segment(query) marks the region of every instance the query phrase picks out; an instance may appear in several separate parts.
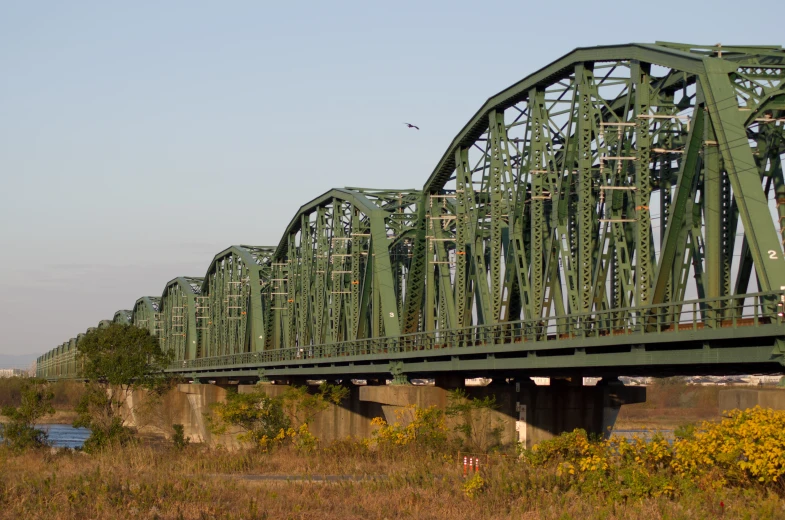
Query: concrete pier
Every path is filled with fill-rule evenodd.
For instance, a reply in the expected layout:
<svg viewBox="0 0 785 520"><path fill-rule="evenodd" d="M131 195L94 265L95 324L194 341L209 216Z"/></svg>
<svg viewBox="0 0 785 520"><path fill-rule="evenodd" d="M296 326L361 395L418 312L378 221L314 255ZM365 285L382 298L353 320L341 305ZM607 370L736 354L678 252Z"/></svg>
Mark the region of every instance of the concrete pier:
<svg viewBox="0 0 785 520"><path fill-rule="evenodd" d="M574 386L568 385L538 386L529 381L463 387L467 396L473 398L495 397L497 408L485 416L501 429L501 444L509 444L515 441L523 443L528 448L563 432L581 427L590 433L606 435L612 427L622 405L645 402L645 388L619 385L595 386ZM360 386L359 399L381 404L385 419L389 422L396 420L395 412L413 404L422 407L435 406L443 410L448 406L450 389L433 386Z"/></svg>
<svg viewBox="0 0 785 520"><path fill-rule="evenodd" d="M642 387L626 387L617 381L600 382L597 386L583 386L579 383L555 380L548 386L537 386L528 378L517 381L495 380L485 386L466 386L462 379L436 380L437 385L346 384L350 395L339 405L329 404L326 409L316 414L310 424L311 432L324 443L349 438L370 438L374 428L371 421L378 416L390 423L399 422L406 424L412 419L412 405L424 408L433 406L445 411L451 403L454 390L460 389L470 398L494 397L496 405L493 410L486 410L472 419L485 430L498 429L502 446L520 442L528 448L563 432L583 427L589 433L604 435L612 428L622 405L645 402L646 389ZM172 435L172 424L183 424L185 434L193 442L221 445L230 449L238 448L237 430L214 436L210 427L211 405L225 400L230 388L242 393L260 391L270 396L280 396L289 389L290 385L261 383L256 385L202 384L181 384L162 397L153 400L144 392L136 392L128 398L125 416L126 424L154 434ZM742 408L756 405L785 408L785 391L734 390L721 393L721 408ZM459 424L460 418L447 418L447 427L451 430ZM316 386L310 386L309 391L316 392Z"/></svg>
<svg viewBox="0 0 785 520"><path fill-rule="evenodd" d="M485 386L466 386L464 380L453 379L436 381L443 386L427 385L355 385L348 382L349 396L341 405L328 404L327 409L316 414L311 422L311 431L324 443L349 438L369 438L373 433L372 419L382 417L389 423L400 421L405 424L411 419L411 405L425 408L432 406L444 410L449 406L452 390L462 389L469 398L495 397L496 408L484 412L474 420L489 422L481 427L487 430L498 428L501 433L499 441L505 446L519 441L528 448L563 432L581 428L595 434L608 434L622 405L645 401L645 387L626 387L615 381L595 386L584 386L566 381L553 381L551 386L537 386L528 378L517 381L497 380ZM225 401L228 390L233 387L239 392L262 391L271 396L278 396L287 391L289 385L263 384L253 385L180 384L153 406L146 406L145 394L136 394L128 399L135 412L126 414L126 424L171 436L171 424L183 424L186 436L195 442L219 445L232 449L239 447L235 431L217 436L211 433L209 419L211 404ZM447 420L449 430L457 425L460 417ZM315 392L316 386L308 390Z"/></svg>

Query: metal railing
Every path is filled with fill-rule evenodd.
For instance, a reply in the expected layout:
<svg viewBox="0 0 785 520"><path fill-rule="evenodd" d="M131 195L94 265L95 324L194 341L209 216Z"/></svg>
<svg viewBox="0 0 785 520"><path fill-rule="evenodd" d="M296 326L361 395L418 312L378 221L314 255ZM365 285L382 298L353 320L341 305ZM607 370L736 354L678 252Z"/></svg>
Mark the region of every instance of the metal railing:
<svg viewBox="0 0 785 520"><path fill-rule="evenodd" d="M325 344L301 346L180 361L171 364L169 370L230 367L241 365L258 365L291 361L306 361L310 364L339 357L356 356L380 356L385 354L435 350L443 348L462 348L521 343L543 343L608 336L633 336L674 333L707 329L731 328L783 322L783 306L785 291L776 291L644 306L596 311L590 313L545 317L538 319L472 326L459 329L439 330L388 337L362 339Z"/></svg>

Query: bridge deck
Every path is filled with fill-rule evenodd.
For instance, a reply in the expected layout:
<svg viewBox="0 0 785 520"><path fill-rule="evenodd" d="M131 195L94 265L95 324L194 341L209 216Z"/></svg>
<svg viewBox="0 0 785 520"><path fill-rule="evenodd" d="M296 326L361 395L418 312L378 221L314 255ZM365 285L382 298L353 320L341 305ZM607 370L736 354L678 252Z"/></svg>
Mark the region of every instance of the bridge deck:
<svg viewBox="0 0 785 520"><path fill-rule="evenodd" d="M775 338L785 336L785 322L777 306L783 295L779 292L690 301L680 305L668 304L577 315L411 334L181 361L168 368L170 372L207 378L263 376L271 378L297 376L328 377L374 377L398 371L408 375L426 376L448 371L474 376L545 370L553 376L559 372L601 375L616 372L621 365L636 373L680 372L678 366L690 366L689 372L767 372L781 370L774 351Z"/></svg>

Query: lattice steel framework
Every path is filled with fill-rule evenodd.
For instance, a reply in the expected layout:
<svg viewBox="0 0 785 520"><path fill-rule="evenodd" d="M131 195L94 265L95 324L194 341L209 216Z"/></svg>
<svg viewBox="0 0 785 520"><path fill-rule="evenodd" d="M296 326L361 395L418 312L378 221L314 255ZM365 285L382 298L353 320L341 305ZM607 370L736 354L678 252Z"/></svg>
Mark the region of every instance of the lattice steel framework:
<svg viewBox="0 0 785 520"><path fill-rule="evenodd" d="M198 350L198 335L196 321L196 313L197 299L200 295L204 278L190 277L179 277L168 282L161 297L162 327L161 344L164 350L174 350L174 360L196 359Z"/></svg>
<svg viewBox="0 0 785 520"><path fill-rule="evenodd" d="M399 318L404 300L405 282L411 262L411 245L416 229L418 191L367 190L355 188L331 190L301 207L288 226L272 260L272 277L261 293L268 304L266 349L330 343L366 337L393 336L400 334Z"/></svg>
<svg viewBox="0 0 785 520"><path fill-rule="evenodd" d="M133 310L120 310L115 313L112 322L120 324L131 324L133 315Z"/></svg>
<svg viewBox="0 0 785 520"><path fill-rule="evenodd" d="M209 267L202 286L200 295L196 297L195 323L198 333L202 356L214 356L262 350L264 343L264 327L265 305L260 293L270 277L270 259L274 250L272 247L239 245L230 247L216 255Z"/></svg>
<svg viewBox="0 0 785 520"><path fill-rule="evenodd" d="M161 301L160 297L150 296L146 296L138 299L135 304L132 314L132 324L137 327L146 329L155 337L160 339L162 331L162 327L163 323L161 309Z"/></svg>
<svg viewBox="0 0 785 520"><path fill-rule="evenodd" d="M741 338L739 327L753 324L762 336L754 340L757 367L785 356L782 292L785 288L785 182L781 160L785 154L785 51L775 46L699 46L661 42L577 49L489 99L456 136L421 190L333 189L299 208L276 248L234 246L218 254L209 267L199 295L190 283L166 286L193 288L193 320L198 350L175 347L182 369L218 367L241 363L277 363L279 373L325 374L334 368L335 355L378 367L400 348L433 350L432 359L420 359L417 371L433 367L437 348L451 357L446 369L489 366L501 343L510 366L531 367L639 365L645 363L744 362L744 355L713 347L713 342ZM133 310L132 321L156 334L161 330L157 298L141 298ZM705 336L704 352L656 354L643 343L684 342ZM42 371L54 372L63 352L53 351L41 359ZM460 349L486 348L464 360ZM560 356L537 357L555 349ZM633 347L629 334L641 335Z"/></svg>
<svg viewBox="0 0 785 520"><path fill-rule="evenodd" d="M578 50L490 99L459 134L425 185L427 225L432 232L414 246L428 251L417 262L448 260L409 280L411 295L418 295L431 284L447 297L427 300L422 310L413 304L405 318L407 332L414 332L418 323L439 328L433 315L448 315L448 327L544 318L551 316L577 316L571 326L590 334L599 322L594 312L671 302L670 315L679 315L683 300L747 293L753 268L760 291L780 290L785 284L785 264L782 259L782 225L771 219L769 199L783 197L782 142L785 75L781 48L704 48L664 43ZM626 318L621 311L611 319L620 323ZM443 312L438 304L453 301ZM437 196L447 203L432 204Z"/></svg>

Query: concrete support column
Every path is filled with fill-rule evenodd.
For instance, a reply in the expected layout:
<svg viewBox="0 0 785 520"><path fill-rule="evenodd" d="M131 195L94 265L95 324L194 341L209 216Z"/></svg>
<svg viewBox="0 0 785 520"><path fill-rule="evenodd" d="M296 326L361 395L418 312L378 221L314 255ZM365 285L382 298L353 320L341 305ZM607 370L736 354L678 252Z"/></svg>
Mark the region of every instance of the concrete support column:
<svg viewBox="0 0 785 520"><path fill-rule="evenodd" d="M200 442L215 445L219 444L231 449L239 448L239 444L235 437L237 432L231 431L219 436L215 436L211 433L204 414L209 414L212 403L225 402L229 387L207 384L179 384L178 389L179 393L185 395L187 402L187 407L183 411L180 422L184 427L184 434L194 442Z"/></svg>
<svg viewBox="0 0 785 520"><path fill-rule="evenodd" d="M449 390L462 389L466 388L465 380L463 377L452 373L443 373L435 376L434 380L435 386L441 388Z"/></svg>

